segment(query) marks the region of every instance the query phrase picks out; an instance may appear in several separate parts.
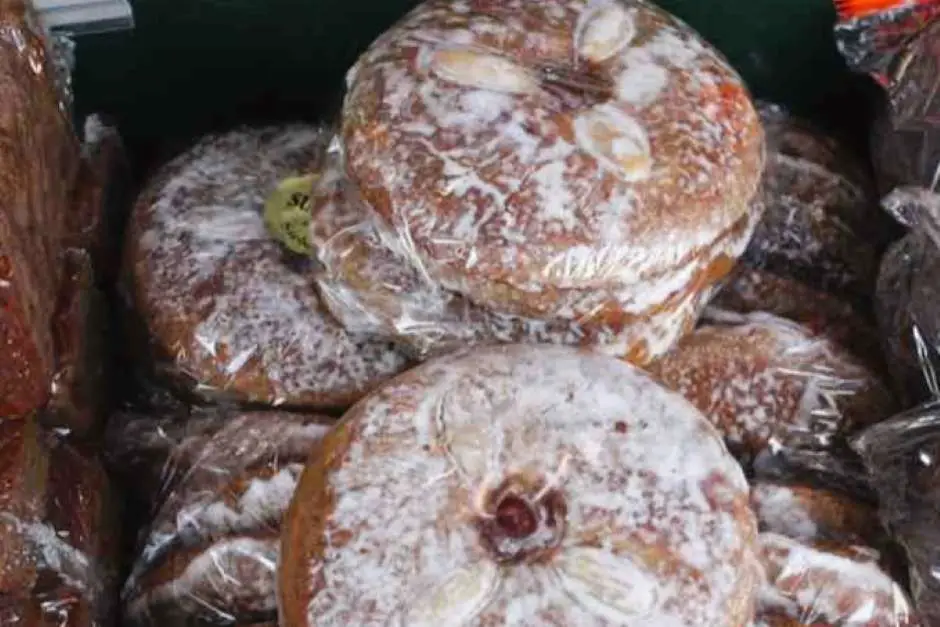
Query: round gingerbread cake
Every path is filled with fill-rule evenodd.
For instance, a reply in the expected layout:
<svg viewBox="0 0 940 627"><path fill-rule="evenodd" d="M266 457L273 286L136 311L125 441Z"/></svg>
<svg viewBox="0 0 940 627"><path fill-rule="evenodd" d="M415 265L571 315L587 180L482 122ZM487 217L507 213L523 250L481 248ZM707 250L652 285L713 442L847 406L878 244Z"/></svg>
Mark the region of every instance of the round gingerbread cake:
<svg viewBox="0 0 940 627"><path fill-rule="evenodd" d="M845 435L890 416L895 409L894 399L878 375L860 359L831 341L791 321L764 313L726 314L723 320L704 325L682 340L674 350L649 366L649 371L669 388L679 391L703 412L724 436L729 446L742 461L749 463L763 452L785 449L829 450L843 445Z"/></svg>
<svg viewBox="0 0 940 627"><path fill-rule="evenodd" d="M553 318L542 319L495 312L441 286L409 262L409 255L399 240L354 197L335 159L330 159L318 174L312 191L309 240L318 260L316 278L322 301L348 331L386 336L421 357L449 352L472 344L503 343L546 343L582 346L642 365L666 352L691 329L713 290L707 286L679 295L678 300L665 299L655 312L634 315L623 312L613 321L606 312L620 308L616 294L597 291L598 308L575 319ZM729 256L735 254L736 238L730 235L715 243Z"/></svg>
<svg viewBox="0 0 940 627"><path fill-rule="evenodd" d="M755 565L756 523L748 505L748 488L742 472L715 431L694 407L625 362L565 347L509 345L461 352L429 362L393 380L355 406L314 449L284 521L278 591L282 627L420 625L704 625L743 626L750 620L758 574Z"/></svg>
<svg viewBox="0 0 940 627"><path fill-rule="evenodd" d="M727 62L684 23L648 3L634 0L438 0L423 3L373 43L348 74L341 133L348 177L363 201L400 239L413 265L442 285L493 311L542 318L576 318L598 310L598 294L618 293L618 307L608 315L643 315L717 280L730 269L730 259L713 244L734 234L736 258L749 240L754 198L763 164L763 131L744 84Z"/></svg>
<svg viewBox="0 0 940 627"><path fill-rule="evenodd" d="M171 377L204 396L223 397L246 402L314 408L347 406L377 384L406 367L406 358L387 342L346 332L323 308L305 269L295 267L266 229L262 217L264 201L282 179L300 174L315 166L324 148L324 133L313 127L299 125L235 131L208 137L164 167L146 188L135 205L129 228L126 251L132 303L144 324L158 360L166 360Z"/></svg>

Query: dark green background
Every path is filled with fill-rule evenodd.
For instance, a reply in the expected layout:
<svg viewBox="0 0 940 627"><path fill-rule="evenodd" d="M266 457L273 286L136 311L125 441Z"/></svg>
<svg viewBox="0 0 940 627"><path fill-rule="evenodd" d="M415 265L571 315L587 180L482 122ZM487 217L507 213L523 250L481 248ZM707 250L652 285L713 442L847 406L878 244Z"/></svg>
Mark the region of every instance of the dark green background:
<svg viewBox="0 0 940 627"><path fill-rule="evenodd" d="M408 0L139 0L134 3L137 27L134 31L82 38L79 42L75 86L80 114L98 110L114 116L138 158L145 161L203 132L241 122L276 118L315 118L333 109L345 70L377 34L417 2ZM833 45L831 30L835 16L830 0L662 0L661 5L688 21L730 58L749 82L757 96L783 102L796 111L830 126L834 124L859 138L868 112L860 95L867 84L847 73Z"/></svg>

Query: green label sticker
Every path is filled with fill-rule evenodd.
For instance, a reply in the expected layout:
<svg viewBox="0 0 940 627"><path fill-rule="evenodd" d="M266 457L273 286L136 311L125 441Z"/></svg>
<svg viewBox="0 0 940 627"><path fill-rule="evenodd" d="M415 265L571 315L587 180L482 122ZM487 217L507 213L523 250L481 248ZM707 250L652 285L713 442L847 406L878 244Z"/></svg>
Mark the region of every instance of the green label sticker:
<svg viewBox="0 0 940 627"><path fill-rule="evenodd" d="M312 174L301 177L292 177L281 182L265 203L264 218L266 227L273 237L292 252L303 255L311 256L315 253L309 239L309 229L311 218L310 200L312 187L317 177Z"/></svg>

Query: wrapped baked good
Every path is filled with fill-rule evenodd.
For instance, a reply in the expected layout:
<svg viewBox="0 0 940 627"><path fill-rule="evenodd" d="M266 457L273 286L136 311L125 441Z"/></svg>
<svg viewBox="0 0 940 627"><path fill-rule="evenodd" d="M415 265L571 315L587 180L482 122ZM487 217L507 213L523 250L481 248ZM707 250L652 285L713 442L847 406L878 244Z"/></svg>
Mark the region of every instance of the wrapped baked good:
<svg viewBox="0 0 940 627"><path fill-rule="evenodd" d="M71 249L64 254L65 273L53 326L57 359L56 370L52 383L50 399L41 414L43 424L52 427L63 428L79 436L86 436L96 432L103 422L109 408L111 382L109 377L108 312L105 296L96 286L91 257L85 250Z"/></svg>
<svg viewBox="0 0 940 627"><path fill-rule="evenodd" d="M934 85L938 67L937 43L940 38L940 4L931 0L885 2L877 4L848 0L836 2L840 12L840 20L836 28L836 40L850 67L857 71L868 74L884 89L885 101L880 104L872 134L872 157L881 193L886 194L898 187L913 185L936 191L938 182L937 167L940 162L940 105Z"/></svg>
<svg viewBox="0 0 940 627"><path fill-rule="evenodd" d="M823 336L816 335L794 322L763 313L735 314L725 312L683 339L674 350L649 366L649 372L667 386L682 393L717 427L736 456L748 465L762 453L788 450L835 451L841 448L847 434L891 416L895 408L894 399L884 383L863 361Z"/></svg>
<svg viewBox="0 0 940 627"><path fill-rule="evenodd" d="M129 168L122 139L116 128L108 124L99 115L92 115L85 119L81 164L74 192L74 205L70 218L68 246L85 250L92 258L97 283L110 286L118 275L120 238L117 233L123 212L129 200Z"/></svg>
<svg viewBox="0 0 940 627"><path fill-rule="evenodd" d="M853 446L861 454L869 471L869 479L880 497L880 512L882 520L894 538L904 549L909 562L912 593L918 614L927 626L940 622L940 555L937 531L940 527L940 492L938 488L936 460L940 454L940 405L933 401L869 428L854 439Z"/></svg>
<svg viewBox="0 0 940 627"><path fill-rule="evenodd" d="M940 311L935 277L940 267L940 197L920 188L899 188L884 199L884 206L912 231L892 246L883 258L876 294L876 313L892 374L906 407L940 395L938 376L940 361Z"/></svg>
<svg viewBox="0 0 940 627"><path fill-rule="evenodd" d="M880 370L884 368L881 341L876 331L876 325L867 317L862 315L848 302L832 294L814 288L798 280L782 276L765 269L756 269L740 263L722 283L721 288L709 303L710 308L745 314L763 312L796 322L815 334L822 335L861 357L869 364Z"/></svg>
<svg viewBox="0 0 940 627"><path fill-rule="evenodd" d="M761 195L764 214L742 259L744 264L803 282L820 290L840 294L857 302L866 303L872 292L885 231L882 227L887 220L878 207L876 194L864 163L830 138L775 105L764 104L759 108L767 135L768 153Z"/></svg>
<svg viewBox="0 0 940 627"><path fill-rule="evenodd" d="M745 626L750 621L759 574L755 566L756 523L747 503L747 485L740 468L704 417L691 405L625 362L567 347L510 345L463 351L427 362L390 382L356 405L315 447L284 521L278 588L281 627L360 625L552 624L565 625L652 624Z"/></svg>
<svg viewBox="0 0 940 627"><path fill-rule="evenodd" d="M17 511L4 509L3 537L6 542L15 541L22 547L14 559L4 563L5 569L15 567L19 575L17 586L4 588L0 600L0 618L4 624L43 627L62 624L71 627L95 627L111 625L114 618L120 537L116 503L105 471L95 457L70 445L53 435L23 432L45 464L45 476L41 486L34 485L30 493L31 507ZM20 472L30 472L30 468L22 467Z"/></svg>
<svg viewBox="0 0 940 627"><path fill-rule="evenodd" d="M778 534L803 543L836 543L846 545L876 546L884 543L884 535L878 518L877 509L870 504L834 490L801 483L790 483L758 480L751 485L751 502L761 531Z"/></svg>
<svg viewBox="0 0 940 627"><path fill-rule="evenodd" d="M45 503L42 497L45 493L48 479L48 452L41 442L41 437L35 420L28 418L21 421L0 421L0 499L0 556L0 598L20 594L31 589L39 577L27 539L18 529L19 521L32 521L41 519L45 511Z"/></svg>
<svg viewBox="0 0 940 627"><path fill-rule="evenodd" d="M904 591L877 563L878 554L861 547L847 545L805 544L775 533L761 533L760 538L762 563L766 578L758 597L754 626L781 627L856 625L870 627L911 627L918 625Z"/></svg>
<svg viewBox="0 0 940 627"><path fill-rule="evenodd" d="M150 501L152 516L138 544L134 565L123 592L124 619L128 625L208 624L240 625L276 619L275 566L278 560L281 518L294 491L295 484L314 443L328 430L331 420L317 416L271 412L243 413L214 412L196 416L190 422L180 423L169 417L125 419L111 440L125 458L136 449L140 460L146 458L151 462L140 467L139 481L130 480ZM153 491L155 477L161 477L159 490Z"/></svg>
<svg viewBox="0 0 940 627"><path fill-rule="evenodd" d="M317 283L323 301L334 316L351 332L373 333L393 339L419 358L449 352L472 344L503 343L546 343L576 345L643 363L673 346L679 337L691 330L699 311L712 293L711 286L681 297L686 300L662 304L673 313L653 321L624 315L616 325L585 315L576 320L559 318L541 319L495 312L473 302L463 295L442 289L409 262L409 256L395 236L373 219L362 203L351 197L339 164L334 158L316 177L310 200L309 246L318 254ZM735 245L736 235L722 241L730 256Z"/></svg>
<svg viewBox="0 0 940 627"><path fill-rule="evenodd" d="M262 217L265 198L286 175L303 173L316 166L325 136L315 126L290 126L240 130L204 139L164 167L148 185L135 204L128 231L125 252L129 299L149 341L156 375L197 398L283 406L317 408L347 406L378 383L406 368L406 358L386 341L346 332L323 308L309 277L308 261L288 256L267 232Z"/></svg>
<svg viewBox="0 0 940 627"><path fill-rule="evenodd" d="M454 0L424 3L375 41L348 73L340 139L349 192L388 237L391 251L435 292L455 294L488 312L519 317L522 335L527 319L549 327L548 336L633 333L619 352L641 363L656 355L692 325L710 287L728 271L749 240L759 203L752 204L763 163L763 132L745 86L727 62L686 25L650 4L633 0L563 0L466 3ZM377 312L384 325L415 334L406 302L403 312ZM385 297L365 294L363 307L372 307ZM327 258L343 258L343 250L326 251ZM409 286L388 289L410 294ZM424 332L434 338L434 323Z"/></svg>
<svg viewBox="0 0 940 627"><path fill-rule="evenodd" d="M44 38L28 3L23 0L1 0L0 5L0 134L4 139L0 151L0 327L0 345L5 347L0 356L0 418L20 417L39 408L47 399L55 363L53 338L50 325L54 312L61 273L58 256L65 236L73 183L78 163L78 149L67 114L60 101Z"/></svg>

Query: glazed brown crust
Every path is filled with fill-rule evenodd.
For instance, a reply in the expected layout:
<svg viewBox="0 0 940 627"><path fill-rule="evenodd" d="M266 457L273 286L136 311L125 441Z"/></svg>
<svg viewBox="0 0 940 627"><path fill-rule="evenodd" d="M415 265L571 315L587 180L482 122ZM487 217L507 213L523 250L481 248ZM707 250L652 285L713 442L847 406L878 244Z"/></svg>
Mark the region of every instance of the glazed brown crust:
<svg viewBox="0 0 940 627"><path fill-rule="evenodd" d="M0 304L0 345L5 346L0 361L0 417L22 417L45 403L54 365L53 341L49 324L53 316L60 275L58 259L66 228L66 221L78 159L78 148L69 122L62 112L44 42L34 27L36 20L29 5L22 0L1 0L0 5L0 204Z"/></svg>
<svg viewBox="0 0 940 627"><path fill-rule="evenodd" d="M266 195L286 176L296 176L315 164L325 135L318 128L300 125L240 130L206 138L166 166L148 184L135 205L127 235L124 261L131 303L150 342L151 364L159 376L189 395L204 400L220 400L298 408L337 408L349 405L369 389L408 365L404 357L387 343L347 334L323 309L310 279L290 263L278 243L266 232L261 215Z"/></svg>
<svg viewBox="0 0 940 627"><path fill-rule="evenodd" d="M342 129L348 174L365 202L407 241L417 264L445 286L495 311L524 315L555 310L556 291L643 284L682 271L715 237L743 217L756 189L763 160L763 134L745 88L729 66L682 23L648 4L632 2L601 4L597 14L584 0L555 0L538 3L439 0L422 5L375 42L350 73ZM633 118L633 122L610 133L648 137L649 151L637 158L653 160L654 176L637 176L609 171L581 130L592 115ZM610 18L599 11L623 12L632 35L621 56L614 55L597 64L572 65L584 51L581 28ZM664 82L642 103L609 92L618 80L627 81L627 61L633 53ZM461 96L502 98L486 123L449 120L442 111L474 113L473 104L462 110ZM507 66L505 72L474 74L460 55L481 53ZM565 209L573 219L560 221L539 198L572 198ZM508 76L519 79L503 93L487 93L487 82ZM521 136L548 160L541 162L512 143ZM538 181L547 177L558 187L553 197ZM558 169L553 176L537 174L548 162ZM571 147L569 158L548 157L554 149L564 153ZM413 129L436 128L432 139ZM457 49L439 42L464 41ZM466 169L466 181L454 173Z"/></svg>
<svg viewBox="0 0 940 627"><path fill-rule="evenodd" d="M791 320L802 325L812 332L834 341L844 348L862 358L878 372L885 371L881 344L873 323L858 313L852 305L832 294L815 289L801 282L764 270L752 268L744 264L739 264L722 283L722 287L709 304L715 307L745 314L763 312Z"/></svg>
<svg viewBox="0 0 940 627"><path fill-rule="evenodd" d="M742 259L743 263L797 279L823 291L833 291L864 305L872 293L880 252L887 241L885 235L889 221L881 210L863 164L834 140L773 106L766 105L759 108L767 134L768 158L762 181L761 198L765 208L764 215Z"/></svg>
<svg viewBox="0 0 940 627"><path fill-rule="evenodd" d="M713 422L739 457L750 462L773 441L776 446L792 446L800 448L828 448L849 433L890 416L895 408L893 397L878 377L859 359L827 340L791 322L764 313L740 317L729 324L703 326L684 339L675 350L649 366L649 371L668 387L681 392Z"/></svg>
<svg viewBox="0 0 940 627"><path fill-rule="evenodd" d="M27 538L22 531L21 525L35 522L41 519L47 507L43 499L49 475L49 460L47 450L41 445L38 426L33 418L20 421L0 421L0 500L0 510L11 515L0 518L0 594L24 594L31 590L38 576L37 564Z"/></svg>
<svg viewBox="0 0 940 627"><path fill-rule="evenodd" d="M55 428L67 428L79 436L86 436L100 428L106 415L109 390L107 362L109 348L106 344L107 332L107 306L104 295L96 286L91 256L83 250L71 249L64 254L65 273L53 325L57 359L56 371L52 383L50 400L42 414L43 425Z"/></svg>
<svg viewBox="0 0 940 627"><path fill-rule="evenodd" d="M281 560L278 570L278 600L279 624L289 627L298 627L307 624L307 610L313 598L324 585L322 581L313 580L308 565L320 562L327 547L325 532L335 506L335 497L329 486L328 476L341 466L344 458L358 435L354 427L356 423L349 419L345 419L336 425L313 449L306 467L300 478L290 506L283 519L281 535L281 555L290 555L291 559ZM334 537L333 544L342 543L342 539Z"/></svg>
<svg viewBox="0 0 940 627"><path fill-rule="evenodd" d="M312 217L310 237L318 259L317 282L323 302L349 331L373 333L396 340L421 357L448 352L468 345L498 342L545 343L576 345L620 357L641 365L672 347L679 337L690 331L710 293L710 286L729 270L742 243L753 227L753 220L745 217L720 237L702 257L713 259L685 285L637 312L633 296L603 289L584 296L565 295L583 303L572 308L590 311L575 320L530 318L496 313L478 305L458 293L446 290L427 278L395 244L395 238L345 192L346 183L334 168L326 168L315 184L311 199Z"/></svg>
<svg viewBox="0 0 940 627"><path fill-rule="evenodd" d="M791 485L766 482L759 482L752 486L751 502L757 516L760 530L781 534L798 540L838 542L849 545L853 544L876 547L884 544L885 537L875 507L834 491L806 485Z"/></svg>

